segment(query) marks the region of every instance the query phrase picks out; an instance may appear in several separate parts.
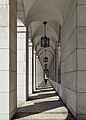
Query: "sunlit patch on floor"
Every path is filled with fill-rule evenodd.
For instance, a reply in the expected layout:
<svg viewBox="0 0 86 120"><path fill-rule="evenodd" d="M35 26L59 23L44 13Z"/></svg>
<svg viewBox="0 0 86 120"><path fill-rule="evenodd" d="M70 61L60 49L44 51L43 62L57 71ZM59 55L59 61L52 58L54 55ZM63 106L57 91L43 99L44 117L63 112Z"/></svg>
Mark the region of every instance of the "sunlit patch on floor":
<svg viewBox="0 0 86 120"><path fill-rule="evenodd" d="M43 88L43 86L41 87L39 87L38 90L36 90L34 94L30 96L29 100L21 104L18 109L16 114L13 119L14 120L74 120L74 118L73 117L65 106L61 99L50 85L47 89L47 86Z"/></svg>

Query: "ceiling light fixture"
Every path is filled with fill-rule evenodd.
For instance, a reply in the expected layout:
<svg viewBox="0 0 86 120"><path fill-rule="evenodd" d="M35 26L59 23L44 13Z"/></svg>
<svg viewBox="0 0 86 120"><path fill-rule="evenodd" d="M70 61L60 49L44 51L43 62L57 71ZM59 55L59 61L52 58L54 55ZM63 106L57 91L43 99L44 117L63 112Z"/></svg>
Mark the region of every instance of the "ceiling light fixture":
<svg viewBox="0 0 86 120"><path fill-rule="evenodd" d="M50 46L50 37L49 39L46 35L46 26L47 22L45 21L43 22L44 26L44 36L41 37L41 47L45 47L43 48L48 47Z"/></svg>

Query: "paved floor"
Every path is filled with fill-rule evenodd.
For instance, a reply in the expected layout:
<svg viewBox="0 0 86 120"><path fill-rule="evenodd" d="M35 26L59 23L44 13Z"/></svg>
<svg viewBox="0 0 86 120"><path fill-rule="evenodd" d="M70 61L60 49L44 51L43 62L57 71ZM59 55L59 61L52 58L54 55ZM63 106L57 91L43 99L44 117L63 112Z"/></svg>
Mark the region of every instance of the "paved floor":
<svg viewBox="0 0 86 120"><path fill-rule="evenodd" d="M36 90L34 94L30 96L29 100L24 103L20 104L19 108L18 109L16 114L12 120L75 120L71 114L67 109L62 101L59 97L55 92L53 88L51 87L49 83L45 86L42 82L42 86L41 84L40 87Z"/></svg>

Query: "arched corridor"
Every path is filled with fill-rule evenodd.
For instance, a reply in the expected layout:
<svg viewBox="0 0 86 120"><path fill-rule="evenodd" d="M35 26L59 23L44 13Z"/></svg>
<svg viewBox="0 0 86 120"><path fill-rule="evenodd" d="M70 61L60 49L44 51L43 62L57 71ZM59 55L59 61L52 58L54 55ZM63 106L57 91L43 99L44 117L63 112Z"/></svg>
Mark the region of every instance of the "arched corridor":
<svg viewBox="0 0 86 120"><path fill-rule="evenodd" d="M22 119L36 120L34 119L62 120L86 120L86 12L85 14L86 8L86 0L0 0L0 120ZM48 84L46 84L48 79Z"/></svg>
<svg viewBox="0 0 86 120"><path fill-rule="evenodd" d="M34 94L31 95L27 101L19 104L18 109L16 114L12 120L75 120L72 115L68 110L64 104L61 99L57 94L55 91L49 83L49 81L47 85L46 85L42 82L38 88L34 93Z"/></svg>

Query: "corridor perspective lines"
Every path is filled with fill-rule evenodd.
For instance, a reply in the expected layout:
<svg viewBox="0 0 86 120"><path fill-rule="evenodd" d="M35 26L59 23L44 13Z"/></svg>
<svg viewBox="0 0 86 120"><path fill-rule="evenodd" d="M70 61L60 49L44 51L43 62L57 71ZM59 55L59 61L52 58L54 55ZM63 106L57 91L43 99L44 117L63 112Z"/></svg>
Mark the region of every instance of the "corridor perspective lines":
<svg viewBox="0 0 86 120"><path fill-rule="evenodd" d="M61 99L60 98L49 83L48 81L48 84L45 86L43 82L34 93L35 94L31 95L29 99L25 102L21 104L20 105L18 108L17 112L13 119L11 120L75 120L71 114L65 106Z"/></svg>

